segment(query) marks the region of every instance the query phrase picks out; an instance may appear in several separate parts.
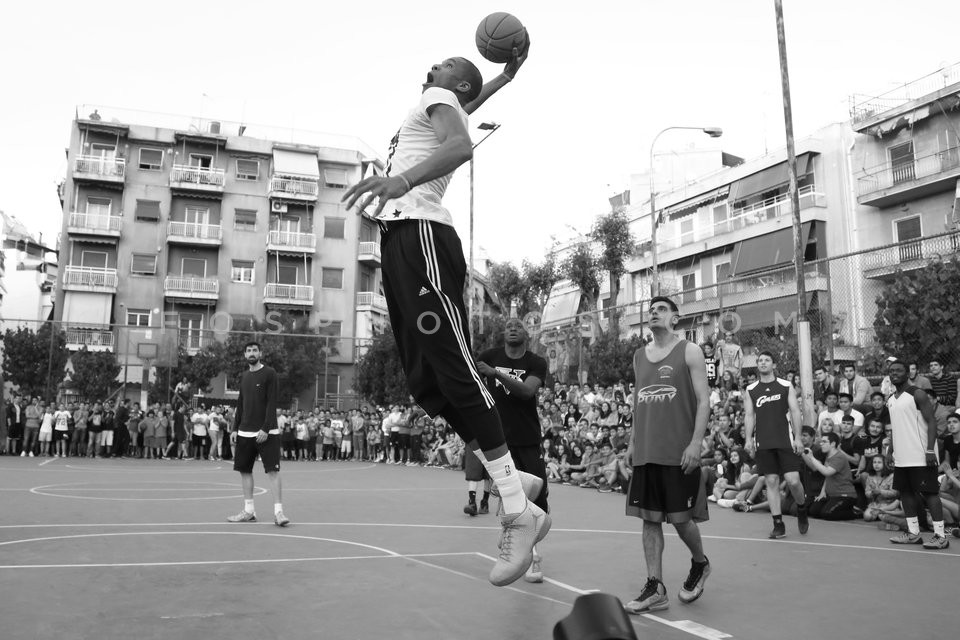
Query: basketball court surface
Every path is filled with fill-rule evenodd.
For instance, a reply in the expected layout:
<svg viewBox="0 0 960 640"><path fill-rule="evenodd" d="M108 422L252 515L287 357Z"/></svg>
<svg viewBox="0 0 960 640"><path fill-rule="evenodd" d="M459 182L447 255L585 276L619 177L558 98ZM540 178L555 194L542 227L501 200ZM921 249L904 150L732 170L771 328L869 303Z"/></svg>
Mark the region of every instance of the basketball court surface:
<svg viewBox="0 0 960 640"><path fill-rule="evenodd" d="M23 458L0 458L0 636L4 639L302 639L547 639L579 595L594 591L610 592L625 602L639 594L645 580L639 520L624 516L624 496L550 484L553 527L543 546L545 583L495 588L486 581L497 551L498 525L494 514L471 518L461 513L467 491L462 472L367 463L283 463L284 509L293 524L281 530L272 523L272 504L262 467L255 470L258 523L228 524L224 519L242 508L239 479L228 462ZM786 517L787 539L766 540L772 521L767 513L741 514L711 505L711 520L701 528L713 570L702 599L687 606L675 596L689 568L689 554L668 526L663 576L670 595L669 609L631 618L639 639L943 638L955 636L953 578L960 568L960 539L947 552L893 546L887 540L891 534L866 524L812 521L809 535L799 536L794 518Z"/></svg>

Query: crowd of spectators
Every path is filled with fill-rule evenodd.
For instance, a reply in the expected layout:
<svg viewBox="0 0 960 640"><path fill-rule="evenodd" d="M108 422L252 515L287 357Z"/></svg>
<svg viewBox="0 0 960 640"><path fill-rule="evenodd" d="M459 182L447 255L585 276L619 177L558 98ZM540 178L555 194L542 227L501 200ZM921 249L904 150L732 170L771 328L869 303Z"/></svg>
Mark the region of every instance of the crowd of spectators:
<svg viewBox="0 0 960 640"><path fill-rule="evenodd" d="M863 519L893 530L906 526L897 493L892 487L892 456L886 399L893 390L886 378L873 386L851 363L832 371L826 365L815 367L813 393L816 421L803 427L804 463L802 479L811 516L832 519ZM201 460L230 459L235 438L231 406L191 407L183 403L142 406L129 400L64 405L16 396L6 404L6 439L0 439L0 451L9 455L67 457L117 457ZM311 462L365 461L401 465L462 469L464 444L442 418L431 419L410 403L345 410L330 408L277 411L284 460ZM633 417L634 383L622 380L611 386L555 382L540 389L536 400L542 431L542 448L549 481L605 492L626 492L632 470L628 456ZM710 388L710 418L702 446L702 468L711 502L743 513L766 508L766 488L745 445L743 389L758 377L755 368L742 366L740 347L728 339L725 344L704 345ZM930 362L925 376L917 364L910 364L910 384L926 389L933 400L941 444L941 490L947 523L955 527L960 523L960 382L937 362ZM782 486L784 513L797 513L790 493ZM802 394L797 375L785 372L799 398Z"/></svg>

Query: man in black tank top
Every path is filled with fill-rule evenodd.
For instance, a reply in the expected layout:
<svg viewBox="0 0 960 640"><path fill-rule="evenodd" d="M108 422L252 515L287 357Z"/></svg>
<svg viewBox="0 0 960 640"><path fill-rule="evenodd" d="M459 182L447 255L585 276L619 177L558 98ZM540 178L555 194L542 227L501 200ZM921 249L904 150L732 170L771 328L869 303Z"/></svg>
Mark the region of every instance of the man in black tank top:
<svg viewBox="0 0 960 640"><path fill-rule="evenodd" d="M804 450L801 440L802 417L793 387L789 381L777 378L774 373L775 358L771 352L765 351L758 355L757 364L759 379L747 387L744 393L746 449L757 461L760 474L765 477L769 506L775 526L769 535L771 539L783 538L786 534L782 519L779 483L782 474L798 507L798 527L802 535L809 529L804 490L800 480L800 471L803 464L799 454Z"/></svg>
<svg viewBox="0 0 960 640"><path fill-rule="evenodd" d="M697 345L686 341L674 331L680 315L677 305L668 298L658 296L651 300L649 326L654 338L652 342L637 350L634 356L635 391L633 428L626 458L634 468L628 493L626 513L643 519L643 542L648 578L640 595L625 605L627 612L636 614L665 609L669 606L666 589L662 581L663 522L671 523L693 556L690 571L679 593L680 602L691 603L701 596L711 569L703 550L702 540L697 523L708 519L705 487L700 471L700 453L710 411L706 369L703 352Z"/></svg>

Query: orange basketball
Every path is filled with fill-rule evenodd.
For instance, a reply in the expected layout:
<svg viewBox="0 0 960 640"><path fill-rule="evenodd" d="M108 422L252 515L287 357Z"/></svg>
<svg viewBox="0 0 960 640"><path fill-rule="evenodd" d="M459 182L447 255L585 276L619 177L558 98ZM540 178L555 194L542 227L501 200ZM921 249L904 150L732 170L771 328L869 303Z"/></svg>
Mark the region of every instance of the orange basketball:
<svg viewBox="0 0 960 640"><path fill-rule="evenodd" d="M478 26L476 33L476 44L481 55L488 60L495 63L507 63L513 58L513 48L523 51L527 41L527 31L520 21L513 15L505 12L496 12L485 17Z"/></svg>

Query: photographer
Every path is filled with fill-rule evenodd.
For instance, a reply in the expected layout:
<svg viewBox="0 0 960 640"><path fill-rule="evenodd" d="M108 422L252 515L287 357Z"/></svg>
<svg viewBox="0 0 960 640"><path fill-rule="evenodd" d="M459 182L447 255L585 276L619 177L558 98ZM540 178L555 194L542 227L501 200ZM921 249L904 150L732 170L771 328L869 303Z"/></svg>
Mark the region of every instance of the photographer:
<svg viewBox="0 0 960 640"><path fill-rule="evenodd" d="M840 438L836 433L827 433L820 438L820 449L826 456L825 462L821 462L814 456L810 448L805 448L802 458L807 466L821 474L825 480L819 495L810 507L809 513L811 517L829 520L848 520L856 518L854 511L856 503L856 491L852 481L852 474L847 457L839 450Z"/></svg>

